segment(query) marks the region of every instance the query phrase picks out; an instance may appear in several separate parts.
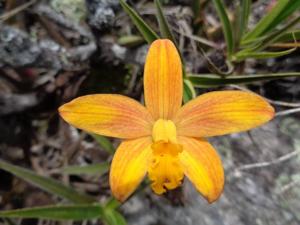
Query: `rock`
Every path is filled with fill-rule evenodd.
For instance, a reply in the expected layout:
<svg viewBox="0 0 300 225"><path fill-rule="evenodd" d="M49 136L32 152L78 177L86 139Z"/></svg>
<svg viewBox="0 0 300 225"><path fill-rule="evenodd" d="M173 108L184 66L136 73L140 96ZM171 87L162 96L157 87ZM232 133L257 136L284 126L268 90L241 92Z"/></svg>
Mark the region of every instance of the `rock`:
<svg viewBox="0 0 300 225"><path fill-rule="evenodd" d="M24 111L37 105L40 101L36 93L22 94L5 94L3 93L0 98L0 116L6 115L12 113L18 113Z"/></svg>
<svg viewBox="0 0 300 225"><path fill-rule="evenodd" d="M115 10L118 8L119 2L118 0L86 0L86 4L88 12L88 22L90 26L99 30L102 30L112 26L114 21L115 15Z"/></svg>
<svg viewBox="0 0 300 225"><path fill-rule="evenodd" d="M18 67L29 65L35 62L41 53L41 49L34 43L29 38L25 33L17 29L7 26L3 26L0 30L0 66L9 65L13 66Z"/></svg>
<svg viewBox="0 0 300 225"><path fill-rule="evenodd" d="M50 40L44 40L39 43L33 40L24 32L20 30L13 27L7 26L2 26L0 29L0 67L6 66L19 67L24 67L33 65L37 67L43 67L48 68L57 69L61 68L61 63L59 60L59 55L62 50L59 45L54 42Z"/></svg>
<svg viewBox="0 0 300 225"><path fill-rule="evenodd" d="M85 19L86 17L87 12L85 4L85 0L51 0L50 4L58 13L62 13L67 17L79 23L81 21Z"/></svg>

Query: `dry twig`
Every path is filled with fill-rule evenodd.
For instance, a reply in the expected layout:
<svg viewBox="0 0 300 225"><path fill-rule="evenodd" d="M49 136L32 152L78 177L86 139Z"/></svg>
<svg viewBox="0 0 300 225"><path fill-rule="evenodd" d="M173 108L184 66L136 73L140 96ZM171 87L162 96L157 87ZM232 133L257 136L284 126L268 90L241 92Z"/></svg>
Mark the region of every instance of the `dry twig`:
<svg viewBox="0 0 300 225"><path fill-rule="evenodd" d="M261 168L270 166L278 164L293 158L293 157L297 156L300 152L300 150L296 150L292 152L291 152L280 157L271 161L262 162L250 164L244 165L237 168L236 167L236 171L248 170L250 169Z"/></svg>
<svg viewBox="0 0 300 225"><path fill-rule="evenodd" d="M280 116L284 116L300 112L300 107L298 108L286 110L279 112L278 111L275 115L276 117Z"/></svg>
<svg viewBox="0 0 300 225"><path fill-rule="evenodd" d="M3 22L8 19L26 9L31 6L37 2L37 0L32 0L19 6L12 10L7 12L0 16L0 23Z"/></svg>

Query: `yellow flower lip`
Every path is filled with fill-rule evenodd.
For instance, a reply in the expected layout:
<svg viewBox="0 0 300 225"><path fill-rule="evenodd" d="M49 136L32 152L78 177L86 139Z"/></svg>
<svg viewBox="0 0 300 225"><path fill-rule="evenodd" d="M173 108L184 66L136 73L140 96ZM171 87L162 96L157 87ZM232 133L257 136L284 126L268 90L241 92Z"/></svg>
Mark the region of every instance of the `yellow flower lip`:
<svg viewBox="0 0 300 225"><path fill-rule="evenodd" d="M63 119L78 128L101 135L110 136L123 139L113 158L110 173L110 185L112 193L118 200L125 201L134 191L147 173L152 182L151 187L155 193L160 194L178 187L182 182L184 174L193 183L195 187L209 203L216 201L221 195L224 185L224 172L220 158L215 150L204 138L213 136L245 131L259 126L273 118L274 110L270 104L261 97L253 93L241 91L216 91L201 95L182 106L183 86L181 60L175 46L170 40L160 39L153 42L149 49L144 68L144 86L145 106L134 100L121 95L105 94L90 95L77 98L59 108L59 112Z"/></svg>
<svg viewBox="0 0 300 225"><path fill-rule="evenodd" d="M179 155L182 151L182 146L178 144L169 143L163 142L156 142L151 146L152 150L152 160L149 166L148 171L148 175L151 182L151 186L153 190L156 194L164 194L167 190L171 190L177 188L181 183L184 176L183 170L180 163Z"/></svg>
<svg viewBox="0 0 300 225"><path fill-rule="evenodd" d="M184 174L179 161L179 155L182 151L182 145L178 144L177 139L176 126L171 120L167 120L159 119L154 123L152 136L154 142L151 146L152 151L152 155L151 162L149 166L148 173L150 179L152 183L151 186L154 192L158 194L161 194L169 190L176 188L180 185L183 178Z"/></svg>
<svg viewBox="0 0 300 225"><path fill-rule="evenodd" d="M162 141L166 142L177 143L177 133L175 124L170 120L166 120L160 119L154 123L152 133L153 141L155 142Z"/></svg>

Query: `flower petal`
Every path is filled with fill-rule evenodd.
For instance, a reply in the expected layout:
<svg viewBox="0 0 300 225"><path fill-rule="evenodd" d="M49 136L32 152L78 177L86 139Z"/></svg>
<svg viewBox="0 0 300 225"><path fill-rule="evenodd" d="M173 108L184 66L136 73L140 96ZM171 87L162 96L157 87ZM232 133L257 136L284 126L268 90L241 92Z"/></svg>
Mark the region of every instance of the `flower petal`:
<svg viewBox="0 0 300 225"><path fill-rule="evenodd" d="M165 39L154 41L150 47L146 60L144 72L144 80L145 100L146 106L151 113L155 120L160 118L165 119L172 119L172 118L181 106L182 102L182 92L183 87L182 74L182 67L180 57L174 44L170 40Z"/></svg>
<svg viewBox="0 0 300 225"><path fill-rule="evenodd" d="M206 198L209 203L216 201L222 193L224 185L224 173L221 161L217 153L213 147L206 141L201 139L190 138L184 137L179 137L179 140L183 147L183 152L179 156L185 174L195 186L198 191Z"/></svg>
<svg viewBox="0 0 300 225"><path fill-rule="evenodd" d="M178 130L178 134L183 136L200 137L208 137L218 135L222 135L230 133L244 131L258 126L272 119L274 115L274 110L270 104L258 95L249 92L237 91L217 91L204 94L189 102L180 109L174 120Z"/></svg>
<svg viewBox="0 0 300 225"><path fill-rule="evenodd" d="M116 152L113 158L110 171L110 184L111 190L116 199L120 201L126 200L131 193L135 190L142 180L146 173L148 168L150 157L151 159L151 145L152 141L150 137L141 138L130 140L126 140L121 143Z"/></svg>
<svg viewBox="0 0 300 225"><path fill-rule="evenodd" d="M76 127L87 131L102 135L123 138L134 138L151 135L152 130L152 118L146 108L133 99L121 95L103 94L97 94L93 95L88 95L77 98L59 108L59 111L64 120Z"/></svg>

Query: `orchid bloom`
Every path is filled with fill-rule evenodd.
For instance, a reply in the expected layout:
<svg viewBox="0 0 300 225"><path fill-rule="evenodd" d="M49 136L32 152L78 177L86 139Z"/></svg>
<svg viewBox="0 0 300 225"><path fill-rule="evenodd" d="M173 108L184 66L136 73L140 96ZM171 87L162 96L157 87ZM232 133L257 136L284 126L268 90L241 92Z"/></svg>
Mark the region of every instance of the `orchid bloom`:
<svg viewBox="0 0 300 225"><path fill-rule="evenodd" d="M217 91L204 94L194 99L182 106L183 90L182 65L177 49L170 40L161 39L153 42L150 47L146 60L144 71L144 84L145 106L128 97L114 94L96 94L79 97L59 108L60 115L69 123L78 128L101 135L109 136L123 139L113 158L110 173L110 185L112 193L118 200L123 201L129 197L148 173L152 189L157 195L176 188L181 185L185 174L196 188L209 203L216 201L222 192L224 184L224 172L220 158L213 147L205 138L247 130L258 126L270 120L274 114L274 109L261 97L253 93L241 91Z"/></svg>

